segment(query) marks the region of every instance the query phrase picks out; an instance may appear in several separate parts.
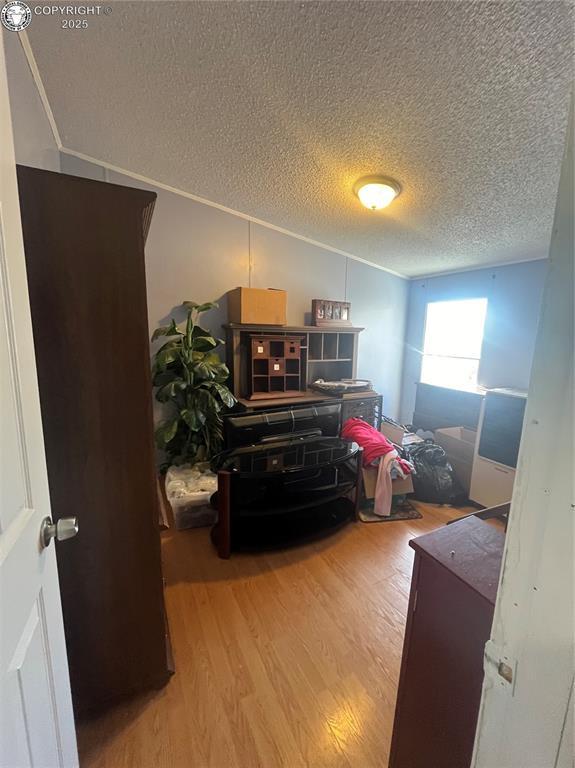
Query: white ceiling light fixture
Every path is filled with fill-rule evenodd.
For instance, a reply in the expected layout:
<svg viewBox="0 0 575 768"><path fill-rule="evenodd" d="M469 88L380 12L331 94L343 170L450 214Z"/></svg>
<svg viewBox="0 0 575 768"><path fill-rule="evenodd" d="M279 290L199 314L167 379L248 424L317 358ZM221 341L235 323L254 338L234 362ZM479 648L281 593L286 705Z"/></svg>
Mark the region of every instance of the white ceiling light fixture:
<svg viewBox="0 0 575 768"><path fill-rule="evenodd" d="M389 178L380 176L367 176L358 180L354 186L354 192L365 207L371 210L381 209L387 207L399 194L401 190L399 183Z"/></svg>

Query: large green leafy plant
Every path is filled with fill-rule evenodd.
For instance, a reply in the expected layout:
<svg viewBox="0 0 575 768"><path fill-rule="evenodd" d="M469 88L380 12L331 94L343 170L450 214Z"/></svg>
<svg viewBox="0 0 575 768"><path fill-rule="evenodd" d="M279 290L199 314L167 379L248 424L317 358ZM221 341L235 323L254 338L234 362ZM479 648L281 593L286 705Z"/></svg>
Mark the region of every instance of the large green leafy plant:
<svg viewBox="0 0 575 768"><path fill-rule="evenodd" d="M234 406L236 399L226 385L230 372L214 350L224 343L198 324L200 314L218 306L214 303L199 304L185 300L182 305L187 313L187 321L178 325L173 317L169 325L156 329L152 337L152 342L161 337L167 337L167 342L155 353L152 372L152 383L156 390L155 397L161 403L167 404L168 416L156 430L157 445L164 450L170 463L198 462L208 460L220 450L223 442L222 421L222 410Z"/></svg>

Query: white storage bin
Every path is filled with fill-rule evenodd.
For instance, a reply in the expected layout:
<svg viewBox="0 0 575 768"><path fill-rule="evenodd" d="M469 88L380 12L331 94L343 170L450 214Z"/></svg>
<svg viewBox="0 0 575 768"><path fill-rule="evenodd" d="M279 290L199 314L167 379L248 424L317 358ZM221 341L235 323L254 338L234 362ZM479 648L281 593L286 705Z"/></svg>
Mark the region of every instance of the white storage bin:
<svg viewBox="0 0 575 768"><path fill-rule="evenodd" d="M212 495L217 489L217 476L208 470L206 465L184 465L170 467L166 475L165 483L166 495L174 514L175 526L177 530L213 525L217 518L217 511L211 508L209 502Z"/></svg>
<svg viewBox="0 0 575 768"><path fill-rule="evenodd" d="M511 501L516 471L515 469L492 461L476 455L474 460L470 492L469 497L477 503L485 507L496 506Z"/></svg>

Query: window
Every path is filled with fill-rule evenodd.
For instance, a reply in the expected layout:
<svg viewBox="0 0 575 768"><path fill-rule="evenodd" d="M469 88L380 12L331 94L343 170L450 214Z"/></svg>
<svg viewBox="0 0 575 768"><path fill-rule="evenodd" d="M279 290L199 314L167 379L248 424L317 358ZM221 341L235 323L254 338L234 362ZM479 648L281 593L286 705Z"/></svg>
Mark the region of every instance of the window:
<svg viewBox="0 0 575 768"><path fill-rule="evenodd" d="M450 388L468 390L476 388L487 306L487 298L433 302L427 304L425 333L421 374L421 382Z"/></svg>

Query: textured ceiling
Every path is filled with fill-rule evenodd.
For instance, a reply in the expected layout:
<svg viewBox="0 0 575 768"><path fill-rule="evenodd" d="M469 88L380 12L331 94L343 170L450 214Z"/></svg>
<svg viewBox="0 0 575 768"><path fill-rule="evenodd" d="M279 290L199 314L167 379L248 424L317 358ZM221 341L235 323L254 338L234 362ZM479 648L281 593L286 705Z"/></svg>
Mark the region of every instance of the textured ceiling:
<svg viewBox="0 0 575 768"><path fill-rule="evenodd" d="M205 198L410 276L547 256L565 132L572 67L573 5L554 0L517 2L393 2L219 2L112 2L112 15L89 19L89 30L62 31L58 17L34 17L28 33L64 146ZM388 209L374 213L362 208L351 190L356 178L378 172L399 180L404 191Z"/></svg>

